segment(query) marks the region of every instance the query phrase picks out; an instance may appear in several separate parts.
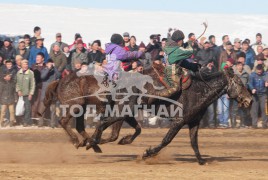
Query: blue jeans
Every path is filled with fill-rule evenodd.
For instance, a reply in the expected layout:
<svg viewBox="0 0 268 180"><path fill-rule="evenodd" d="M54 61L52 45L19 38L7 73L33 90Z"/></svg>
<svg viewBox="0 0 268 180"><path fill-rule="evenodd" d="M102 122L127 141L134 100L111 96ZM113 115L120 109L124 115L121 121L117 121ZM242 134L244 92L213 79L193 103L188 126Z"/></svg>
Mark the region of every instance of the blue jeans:
<svg viewBox="0 0 268 180"><path fill-rule="evenodd" d="M218 120L220 125L228 125L229 113L229 102L230 102L228 98L227 99L227 94L222 95L218 100L217 107Z"/></svg>

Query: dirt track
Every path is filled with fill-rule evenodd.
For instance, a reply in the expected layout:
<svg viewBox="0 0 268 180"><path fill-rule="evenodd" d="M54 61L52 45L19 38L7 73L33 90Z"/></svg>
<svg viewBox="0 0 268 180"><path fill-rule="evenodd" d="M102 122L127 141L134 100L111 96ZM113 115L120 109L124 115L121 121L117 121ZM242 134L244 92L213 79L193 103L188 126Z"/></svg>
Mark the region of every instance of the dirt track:
<svg viewBox="0 0 268 180"><path fill-rule="evenodd" d="M104 153L100 154L95 154L92 150L86 151L84 148L77 150L69 143L68 139L62 129L50 130L52 129L24 129L22 130L0 130L0 179L83 179L190 179L268 179L268 130L251 130L247 129L225 130L212 130L204 129L200 131L199 142L201 152L204 158L208 160L208 165L200 167L197 163L189 143L188 133L188 129L183 129L169 147L163 150L160 155L144 162L140 160L140 156L147 147L157 145L168 129L143 129L142 135L131 145L121 146L114 143L103 145L101 147ZM121 137L129 132L134 132L130 129L124 129L121 133Z"/></svg>

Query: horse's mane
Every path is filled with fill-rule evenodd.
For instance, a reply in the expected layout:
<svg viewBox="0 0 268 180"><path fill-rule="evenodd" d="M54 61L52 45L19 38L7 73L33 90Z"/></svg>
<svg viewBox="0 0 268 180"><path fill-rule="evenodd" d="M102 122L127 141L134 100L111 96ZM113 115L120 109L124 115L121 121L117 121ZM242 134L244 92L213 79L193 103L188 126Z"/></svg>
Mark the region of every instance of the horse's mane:
<svg viewBox="0 0 268 180"><path fill-rule="evenodd" d="M198 80L202 80L200 81L205 80L211 80L217 78L218 78L224 75L224 73L222 72L216 72L210 73L212 72L207 72L206 70L202 70L198 72L196 72L196 73L193 77L193 79Z"/></svg>

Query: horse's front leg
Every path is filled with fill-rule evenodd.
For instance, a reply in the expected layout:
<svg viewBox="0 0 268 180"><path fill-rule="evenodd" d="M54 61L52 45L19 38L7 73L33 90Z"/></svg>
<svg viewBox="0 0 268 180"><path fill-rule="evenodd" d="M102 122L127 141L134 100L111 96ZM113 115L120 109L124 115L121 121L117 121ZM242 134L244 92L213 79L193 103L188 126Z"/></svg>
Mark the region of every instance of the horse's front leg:
<svg viewBox="0 0 268 180"><path fill-rule="evenodd" d="M106 139L101 139L100 144L103 144L116 141L118 139L121 128L124 121L122 120L123 121L119 121L113 124L112 127L112 131L110 137Z"/></svg>
<svg viewBox="0 0 268 180"><path fill-rule="evenodd" d="M142 157L144 159L154 156L156 156L160 151L162 149L168 145L173 139L177 134L179 131L184 125L185 124L183 119L181 119L179 120L173 121L171 127L166 135L163 139L160 145L156 146L157 147L147 149L144 153Z"/></svg>
<svg viewBox="0 0 268 180"><path fill-rule="evenodd" d="M191 145L194 151L194 152L199 164L202 165L206 164L206 160L204 158L203 160L199 151L198 142L198 133L199 125L199 121L193 121L193 123L189 123L188 126L189 124L189 131L190 135Z"/></svg>
<svg viewBox="0 0 268 180"><path fill-rule="evenodd" d="M135 133L133 135L129 135L125 136L120 140L118 144L123 145L127 144L131 144L136 138L136 137L140 135L141 131L141 127L140 125L134 117L129 117L125 119L125 120L129 125L135 129Z"/></svg>
<svg viewBox="0 0 268 180"><path fill-rule="evenodd" d="M71 126L70 125L70 121L72 117L68 111L66 114L66 116L62 117L60 121L59 122L59 123L63 128L69 136L73 145L77 148L81 145L80 144L79 140L77 136L72 130Z"/></svg>

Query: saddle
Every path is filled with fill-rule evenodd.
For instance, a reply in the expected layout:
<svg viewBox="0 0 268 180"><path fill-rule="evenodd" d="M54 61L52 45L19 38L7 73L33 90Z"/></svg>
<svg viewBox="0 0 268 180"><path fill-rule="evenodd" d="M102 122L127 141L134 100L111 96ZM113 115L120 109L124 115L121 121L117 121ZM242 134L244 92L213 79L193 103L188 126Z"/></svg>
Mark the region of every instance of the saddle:
<svg viewBox="0 0 268 180"><path fill-rule="evenodd" d="M175 64L168 66L165 67L161 65L153 63L153 66L154 68L157 72L159 76L160 81L166 88L170 88L174 86L174 83L178 83L182 90L185 90L189 88L192 82L191 76L189 70L185 69L175 65Z"/></svg>

